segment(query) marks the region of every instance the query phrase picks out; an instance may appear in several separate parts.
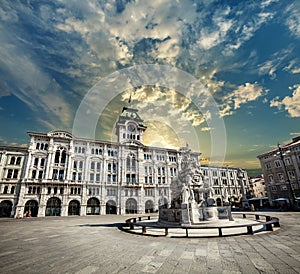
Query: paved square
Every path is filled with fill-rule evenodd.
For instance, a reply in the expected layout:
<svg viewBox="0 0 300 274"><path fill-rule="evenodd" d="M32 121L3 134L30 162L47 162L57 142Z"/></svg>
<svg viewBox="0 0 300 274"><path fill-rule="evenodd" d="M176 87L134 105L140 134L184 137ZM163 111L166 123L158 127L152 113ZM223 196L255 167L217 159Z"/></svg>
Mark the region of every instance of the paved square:
<svg viewBox="0 0 300 274"><path fill-rule="evenodd" d="M31 218L18 220L14 219L0 219L0 273L124 273L239 273L300 273L300 212L273 212L269 214L280 218L281 227L277 232L243 236L206 238L179 238L153 237L129 234L118 229L118 225L124 222L129 216L108 215L100 216Z"/></svg>

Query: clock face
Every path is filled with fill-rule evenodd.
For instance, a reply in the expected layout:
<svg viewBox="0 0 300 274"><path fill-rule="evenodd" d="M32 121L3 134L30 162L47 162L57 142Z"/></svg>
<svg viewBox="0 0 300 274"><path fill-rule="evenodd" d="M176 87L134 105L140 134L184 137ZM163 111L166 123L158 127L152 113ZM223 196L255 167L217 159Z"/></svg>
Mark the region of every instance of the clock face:
<svg viewBox="0 0 300 274"><path fill-rule="evenodd" d="M128 125L127 129L129 130L127 131L134 132L135 130L135 126L131 124L129 125Z"/></svg>

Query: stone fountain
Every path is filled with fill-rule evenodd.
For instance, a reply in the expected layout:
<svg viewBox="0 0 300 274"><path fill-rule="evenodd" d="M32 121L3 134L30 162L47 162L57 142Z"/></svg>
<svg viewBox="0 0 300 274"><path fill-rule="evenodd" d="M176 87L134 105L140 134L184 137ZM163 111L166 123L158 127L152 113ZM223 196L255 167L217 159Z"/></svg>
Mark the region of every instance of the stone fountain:
<svg viewBox="0 0 300 274"><path fill-rule="evenodd" d="M200 166L190 155L191 150L187 147L180 149L182 158L177 178L174 179L171 184L171 206L168 208L160 208L159 213L159 222L164 222L180 224L183 226L190 226L211 223L209 222L229 221L233 221L230 206L215 206L215 200L211 197L212 190L208 183L204 181L204 176L200 168Z"/></svg>

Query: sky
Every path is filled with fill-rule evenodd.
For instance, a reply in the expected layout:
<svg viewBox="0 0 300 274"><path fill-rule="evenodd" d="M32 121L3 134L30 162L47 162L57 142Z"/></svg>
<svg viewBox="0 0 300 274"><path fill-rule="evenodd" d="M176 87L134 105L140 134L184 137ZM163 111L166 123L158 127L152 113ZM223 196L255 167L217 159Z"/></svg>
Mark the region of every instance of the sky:
<svg viewBox="0 0 300 274"><path fill-rule="evenodd" d="M144 143L151 146L178 148L188 144L193 150L201 152L202 163L220 164L251 169L260 167L256 156L273 148L279 143L284 144L300 134L300 0L254 0L232 1L228 0L176 1L167 0L143 1L117 0L113 1L34 0L2 0L0 4L0 145L29 145L28 131L45 132L61 129L73 132L75 121L79 114L89 117L89 113L95 113L96 121L94 139L116 141L113 128L123 106L136 107L147 128L144 138ZM119 76L134 71L123 87ZM211 161L213 147L215 155L219 152L224 159L218 162ZM150 64L165 69L164 73L153 73ZM82 101L91 103L85 113L81 112ZM193 85L186 85L186 90L180 90L189 79L194 79ZM132 84L134 76L140 78L139 86ZM156 81L149 82L155 75Z"/></svg>

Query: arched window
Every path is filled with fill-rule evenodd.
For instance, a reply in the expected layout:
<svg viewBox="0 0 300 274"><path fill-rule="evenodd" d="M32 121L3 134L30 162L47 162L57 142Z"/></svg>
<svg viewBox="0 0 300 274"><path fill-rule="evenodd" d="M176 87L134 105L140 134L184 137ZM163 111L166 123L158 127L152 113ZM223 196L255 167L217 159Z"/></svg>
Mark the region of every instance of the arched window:
<svg viewBox="0 0 300 274"><path fill-rule="evenodd" d="M109 163L108 166L108 171L111 171L111 163Z"/></svg>
<svg viewBox="0 0 300 274"><path fill-rule="evenodd" d="M32 187L30 185L28 189L28 194L31 194L32 192Z"/></svg>
<svg viewBox="0 0 300 274"><path fill-rule="evenodd" d="M40 164L41 167L44 167L45 160L46 159L42 158Z"/></svg>
<svg viewBox="0 0 300 274"><path fill-rule="evenodd" d="M16 164L16 165L20 165L21 161L21 157L17 157Z"/></svg>
<svg viewBox="0 0 300 274"><path fill-rule="evenodd" d="M5 186L4 189L3 194L7 194L8 190L8 186Z"/></svg>
<svg viewBox="0 0 300 274"><path fill-rule="evenodd" d="M13 186L12 185L10 194L14 194L15 190L15 186Z"/></svg>
<svg viewBox="0 0 300 274"><path fill-rule="evenodd" d="M36 187L33 187L33 194L36 194Z"/></svg>
<svg viewBox="0 0 300 274"><path fill-rule="evenodd" d="M36 145L36 149L39 150L40 146L40 143L37 143Z"/></svg>
<svg viewBox="0 0 300 274"><path fill-rule="evenodd" d="M32 177L30 178L35 179L36 177L36 170L32 170Z"/></svg>
<svg viewBox="0 0 300 274"><path fill-rule="evenodd" d="M94 154L95 151L93 147L91 150L92 155L93 154Z"/></svg>
<svg viewBox="0 0 300 274"><path fill-rule="evenodd" d="M48 144L45 144L44 150L48 150Z"/></svg>
<svg viewBox="0 0 300 274"><path fill-rule="evenodd" d="M57 150L55 154L55 163L59 163L60 155L60 150Z"/></svg>
<svg viewBox="0 0 300 274"><path fill-rule="evenodd" d="M44 144L42 142L40 148L42 151L44 148Z"/></svg>
<svg viewBox="0 0 300 274"><path fill-rule="evenodd" d="M11 157L10 161L10 165L14 165L15 163L15 157Z"/></svg>
<svg viewBox="0 0 300 274"><path fill-rule="evenodd" d="M66 161L66 151L64 150L63 149L61 159L61 163L65 163Z"/></svg>
<svg viewBox="0 0 300 274"><path fill-rule="evenodd" d="M38 166L38 164L39 158L35 158L34 161L34 166Z"/></svg>

